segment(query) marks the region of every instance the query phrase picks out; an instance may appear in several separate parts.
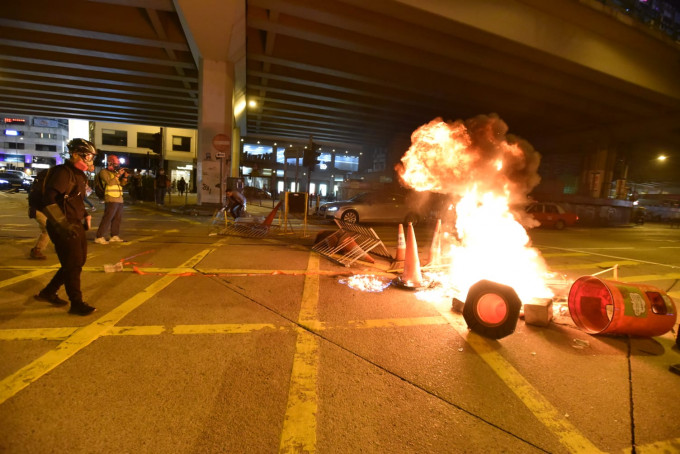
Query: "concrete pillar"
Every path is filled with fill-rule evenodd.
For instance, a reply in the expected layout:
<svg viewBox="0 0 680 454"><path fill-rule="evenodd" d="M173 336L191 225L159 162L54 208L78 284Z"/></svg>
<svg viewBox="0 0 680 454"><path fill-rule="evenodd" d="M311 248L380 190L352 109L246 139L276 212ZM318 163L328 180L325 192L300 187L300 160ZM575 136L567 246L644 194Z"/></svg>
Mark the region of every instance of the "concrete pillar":
<svg viewBox="0 0 680 454"><path fill-rule="evenodd" d="M245 106L245 1L241 0L172 0L176 9L193 55L199 69L199 116L197 148L197 203L223 203L226 178L239 176L240 129L236 124L244 118L235 118L234 108L236 104ZM217 153L223 153L224 157L218 157Z"/></svg>

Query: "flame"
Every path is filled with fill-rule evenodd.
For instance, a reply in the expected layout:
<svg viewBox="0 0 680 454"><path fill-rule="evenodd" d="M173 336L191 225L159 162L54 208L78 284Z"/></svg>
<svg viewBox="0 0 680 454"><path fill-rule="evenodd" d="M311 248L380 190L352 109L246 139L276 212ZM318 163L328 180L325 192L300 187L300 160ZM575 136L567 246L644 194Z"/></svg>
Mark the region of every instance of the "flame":
<svg viewBox="0 0 680 454"><path fill-rule="evenodd" d="M510 286L515 290L522 301L527 301L534 297L552 297L552 292L546 283L547 267L538 250L532 248L526 231L511 212L510 205L526 200L527 193L541 180L537 173L540 156L527 142L506 133L508 128L496 115L476 117L466 121L445 122L438 118L421 127L412 134L412 144L401 160L401 164L397 169L403 182L418 191L429 190L447 194L458 201L454 204L455 221L442 227L449 232L442 235L442 256L447 270L436 275L442 287L453 291L459 299L464 300L470 286L483 278Z"/></svg>

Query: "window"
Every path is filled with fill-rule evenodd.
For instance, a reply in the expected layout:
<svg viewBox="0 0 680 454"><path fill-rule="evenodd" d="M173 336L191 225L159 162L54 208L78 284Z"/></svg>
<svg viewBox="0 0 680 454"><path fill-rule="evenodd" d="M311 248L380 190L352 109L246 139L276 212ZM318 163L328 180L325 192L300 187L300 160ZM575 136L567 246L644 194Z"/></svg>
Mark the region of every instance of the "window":
<svg viewBox="0 0 680 454"><path fill-rule="evenodd" d="M127 131L123 131L106 129L102 129L102 145L121 146L127 146Z"/></svg>
<svg viewBox="0 0 680 454"><path fill-rule="evenodd" d="M57 134L49 133L38 132L34 132L34 137L41 139L54 139L54 140L58 139L58 138Z"/></svg>
<svg viewBox="0 0 680 454"><path fill-rule="evenodd" d="M22 150L25 149L24 144L24 143L9 142L5 142L4 147L4 148L9 149L18 149Z"/></svg>
<svg viewBox="0 0 680 454"><path fill-rule="evenodd" d="M56 145L34 144L36 145L35 146L36 151L48 151L55 152L58 150L57 149Z"/></svg>
<svg viewBox="0 0 680 454"><path fill-rule="evenodd" d="M178 151L191 152L191 137L176 136L172 136L172 151Z"/></svg>
<svg viewBox="0 0 680 454"><path fill-rule="evenodd" d="M358 171L359 161L359 156L342 155L338 154L335 159L335 168L340 170L351 171Z"/></svg>
<svg viewBox="0 0 680 454"><path fill-rule="evenodd" d="M149 133L137 132L137 148L153 149L155 142L154 133Z"/></svg>

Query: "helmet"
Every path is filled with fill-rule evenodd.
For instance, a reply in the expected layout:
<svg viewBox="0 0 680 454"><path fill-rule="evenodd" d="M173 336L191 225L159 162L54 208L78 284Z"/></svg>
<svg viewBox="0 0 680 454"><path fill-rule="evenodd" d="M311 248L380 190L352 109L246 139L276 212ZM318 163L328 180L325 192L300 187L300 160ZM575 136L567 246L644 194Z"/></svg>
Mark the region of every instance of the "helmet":
<svg viewBox="0 0 680 454"><path fill-rule="evenodd" d="M71 154L77 154L86 155L90 154L95 155L97 151L93 143L84 139L80 138L75 138L68 142L67 145L68 149Z"/></svg>
<svg viewBox="0 0 680 454"><path fill-rule="evenodd" d="M108 155L107 158L107 166L112 166L110 167L118 168L120 165L119 158L115 155Z"/></svg>

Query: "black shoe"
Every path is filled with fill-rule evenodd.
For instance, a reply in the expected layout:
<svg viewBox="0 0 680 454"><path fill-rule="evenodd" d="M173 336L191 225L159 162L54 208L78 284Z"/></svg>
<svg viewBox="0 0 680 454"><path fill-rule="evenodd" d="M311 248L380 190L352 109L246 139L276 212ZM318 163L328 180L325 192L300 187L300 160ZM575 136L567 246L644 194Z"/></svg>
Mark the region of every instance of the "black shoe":
<svg viewBox="0 0 680 454"><path fill-rule="evenodd" d="M68 304L68 301L62 299L56 294L47 294L42 291L33 297L40 301L48 302L56 306L64 306Z"/></svg>
<svg viewBox="0 0 680 454"><path fill-rule="evenodd" d="M89 305L86 303L82 302L79 304L72 304L68 312L70 314L80 315L83 316L88 315L94 312L97 309Z"/></svg>

